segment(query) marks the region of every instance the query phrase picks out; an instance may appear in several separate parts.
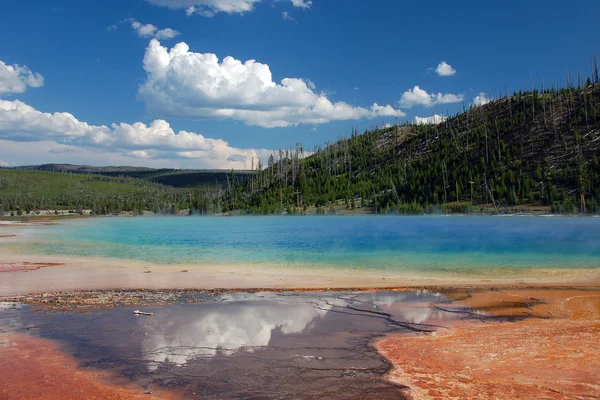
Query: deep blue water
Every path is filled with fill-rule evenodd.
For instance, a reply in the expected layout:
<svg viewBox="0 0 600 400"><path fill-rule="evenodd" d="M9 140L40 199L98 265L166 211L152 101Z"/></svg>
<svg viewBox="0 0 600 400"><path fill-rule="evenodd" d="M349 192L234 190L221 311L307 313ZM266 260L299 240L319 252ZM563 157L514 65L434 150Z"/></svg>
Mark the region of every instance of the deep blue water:
<svg viewBox="0 0 600 400"><path fill-rule="evenodd" d="M397 269L427 271L458 271L476 268L582 267L600 268L600 218L583 218L442 216L398 217L353 216L349 217L156 217L83 219L58 225L34 229L33 242L27 245L27 250L37 253L125 258L169 264L192 263L263 264L302 267L340 267L364 269Z"/></svg>

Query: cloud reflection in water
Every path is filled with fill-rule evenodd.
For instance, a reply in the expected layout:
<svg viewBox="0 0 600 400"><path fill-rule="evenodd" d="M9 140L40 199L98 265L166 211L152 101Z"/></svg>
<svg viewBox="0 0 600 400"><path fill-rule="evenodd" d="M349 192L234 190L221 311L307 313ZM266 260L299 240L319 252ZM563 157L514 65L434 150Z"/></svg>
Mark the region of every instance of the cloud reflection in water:
<svg viewBox="0 0 600 400"><path fill-rule="evenodd" d="M443 318L438 311L432 309L429 303L439 300L439 294L426 291L409 292L392 292L307 296L280 296L270 293L250 297L246 294L230 294L222 297L222 302L162 308L156 311L151 318L139 318L138 323L146 334L142 344L143 357L148 361L148 370L155 371L161 363L171 363L181 366L196 358L209 358L218 355L230 355L238 351L252 352L254 348L268 346L274 331L278 330L285 335L302 333L307 331L325 316L332 309L344 309L350 304L364 310L378 310L392 313L396 319L412 323L420 323ZM353 311L354 315L362 316L360 312Z"/></svg>
<svg viewBox="0 0 600 400"><path fill-rule="evenodd" d="M297 302L287 303L258 300L251 301L238 301L221 304L206 304L159 310L150 318L140 319L140 324L147 333L142 345L143 355L149 362L149 370L156 370L159 363L173 363L184 366L190 359L201 357L212 357L219 353L229 355L239 350L252 351L253 347L268 346L274 330L280 329L283 334L294 334L303 332L314 319L324 316L328 310L317 308L307 302ZM195 308L194 312L190 312L191 307Z"/></svg>

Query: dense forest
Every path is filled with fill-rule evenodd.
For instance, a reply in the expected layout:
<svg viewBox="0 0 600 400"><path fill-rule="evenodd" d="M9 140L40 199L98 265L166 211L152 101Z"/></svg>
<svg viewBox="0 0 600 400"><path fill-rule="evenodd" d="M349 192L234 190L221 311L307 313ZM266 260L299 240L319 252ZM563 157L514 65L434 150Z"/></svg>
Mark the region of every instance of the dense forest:
<svg viewBox="0 0 600 400"><path fill-rule="evenodd" d="M178 214L186 210L185 214L213 214L220 213L222 209L221 197L228 186L229 172L222 170L192 170L158 169L139 167L101 167L64 164L46 164L42 165L0 168L0 216L34 214L41 210L62 210L77 213L87 209L93 214L101 215L125 211L140 215L144 210L160 214ZM249 177L250 171L237 171L237 181Z"/></svg>
<svg viewBox="0 0 600 400"><path fill-rule="evenodd" d="M44 165L24 166L10 169L56 172L66 172L80 174L87 174L102 175L121 178L131 177L132 178L137 178L174 187L197 188L213 188L217 186L226 186L228 170L197 170L175 169L158 169L143 167L119 166L105 166L101 167L97 166L62 164L42 164ZM237 170L238 177L251 173L251 171L241 170Z"/></svg>
<svg viewBox="0 0 600 400"><path fill-rule="evenodd" d="M333 213L341 210L381 213L488 212L541 209L559 213L595 213L600 211L600 89L597 63L593 62L592 78L572 82L568 77L566 87L515 92L481 106L472 106L436 125L404 124L374 128L361 133L353 131L349 137L308 151L299 143L294 150L280 151L253 171L160 170L134 167L95 167L60 164L0 169L0 215L29 213L44 209L69 210L90 209L95 215L124 211L179 214L181 210L189 210L188 214L212 214Z"/></svg>
<svg viewBox="0 0 600 400"><path fill-rule="evenodd" d="M138 214L145 210L163 214L177 214L186 209L199 214L216 213L221 209L220 199L222 192L219 185L206 188L176 188L138 178L123 176L118 177L90 174L79 174L64 172L51 172L30 170L0 169L0 216L29 214L41 210L69 210L75 212L89 210L94 214L104 214L131 211Z"/></svg>
<svg viewBox="0 0 600 400"><path fill-rule="evenodd" d="M418 125L408 124L377 128L363 133L353 132L350 137L315 149L310 154L300 145L293 151L281 151L270 158L267 167L240 183L232 172L232 185L225 195L224 210L245 213L302 213L314 206L317 213L334 212L336 207L351 209L365 207L377 213L411 213L497 211L516 207L545 206L553 212L564 213L582 212L596 213L600 206L600 88L596 64L592 78L574 83L569 81L565 87L517 92L481 106L473 106L437 125Z"/></svg>

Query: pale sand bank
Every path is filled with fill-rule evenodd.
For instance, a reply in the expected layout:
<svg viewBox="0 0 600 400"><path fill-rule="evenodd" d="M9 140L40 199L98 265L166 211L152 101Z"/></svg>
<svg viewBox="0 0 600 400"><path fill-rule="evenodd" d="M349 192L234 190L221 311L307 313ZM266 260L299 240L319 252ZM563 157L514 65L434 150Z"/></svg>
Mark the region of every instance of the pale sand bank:
<svg viewBox="0 0 600 400"><path fill-rule="evenodd" d="M117 259L15 254L0 248L0 296L10 296L36 292L107 289L243 289L248 288L291 289L378 288L442 286L600 286L600 269L549 269L515 270L501 276L434 274L416 274L408 272L373 271L338 268L322 269L284 266L243 264L237 265L217 265L213 264L199 265L159 265L140 261Z"/></svg>
<svg viewBox="0 0 600 400"><path fill-rule="evenodd" d="M600 268L581 269L565 268L497 270L475 274L435 272L416 273L408 271L373 270L333 267L319 267L302 265L250 264L178 264L161 265L137 260L26 254L17 254L10 250L10 244L27 242L29 238L27 231L22 231L24 226L1 227L0 233L6 237L0 237L0 296L11 296L37 292L113 289L290 289L385 288L437 286L574 286L600 287Z"/></svg>

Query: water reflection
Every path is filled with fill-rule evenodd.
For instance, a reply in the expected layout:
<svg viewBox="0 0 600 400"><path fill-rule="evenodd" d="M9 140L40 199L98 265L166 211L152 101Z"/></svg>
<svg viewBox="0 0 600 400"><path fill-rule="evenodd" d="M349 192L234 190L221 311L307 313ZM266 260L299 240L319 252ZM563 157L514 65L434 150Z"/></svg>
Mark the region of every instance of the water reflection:
<svg viewBox="0 0 600 400"><path fill-rule="evenodd" d="M437 320L448 319L447 314L431 307L431 303L441 301L443 296L440 293L427 290L419 290L417 291L411 291L391 293L389 292L378 292L365 295L364 299L370 299L378 308L382 308L395 315L397 319L414 324L430 323Z"/></svg>
<svg viewBox="0 0 600 400"><path fill-rule="evenodd" d="M327 310L305 303L277 303L269 301L251 301L237 301L221 304L201 307L194 313L190 315L189 308L181 307L159 310L150 318L140 318L139 322L147 334L142 344L142 350L145 358L149 361L148 367L150 371L155 370L159 363L172 363L184 366L191 358L213 356L219 353L229 355L238 350L252 351L254 347L268 346L274 330L278 329L283 334L291 334L303 332L312 321L325 315Z"/></svg>
<svg viewBox="0 0 600 400"><path fill-rule="evenodd" d="M365 315L378 316L378 312L388 313L395 319L415 324L448 317L430 307L430 302L439 300L440 295L426 291L412 292L383 292L354 294L348 293L314 295L306 294L293 294L281 295L270 293L256 295L232 294L223 296L220 303L159 308L152 317L139 317L136 321L145 334L142 343L142 356L147 362L148 371L155 371L162 364L174 364L181 367L195 358L208 358L218 355L231 355L239 351L252 352L257 348L269 345L275 332L279 335L307 334L321 322L329 312L349 311L358 316Z"/></svg>
<svg viewBox="0 0 600 400"><path fill-rule="evenodd" d="M16 331L22 328L24 324L22 320L21 310L24 308L23 304L12 302L0 302L0 333L8 333Z"/></svg>
<svg viewBox="0 0 600 400"><path fill-rule="evenodd" d="M401 387L381 379L390 367L371 344L376 337L389 332L404 332L443 318L457 318L459 314L443 313L431 307L431 303L445 300L445 296L425 291L383 292L262 293L198 296L200 303L171 305L160 307L119 307L85 312L81 310L41 313L30 307L15 308L11 305L0 305L0 333L9 331L8 327L46 338L59 340L62 349L80 361L83 366L101 370L111 370L143 386L145 392L157 387L181 390L185 398L210 398L313 399L318 398L387 400L401 398ZM155 313L150 317L132 315L135 308Z"/></svg>

